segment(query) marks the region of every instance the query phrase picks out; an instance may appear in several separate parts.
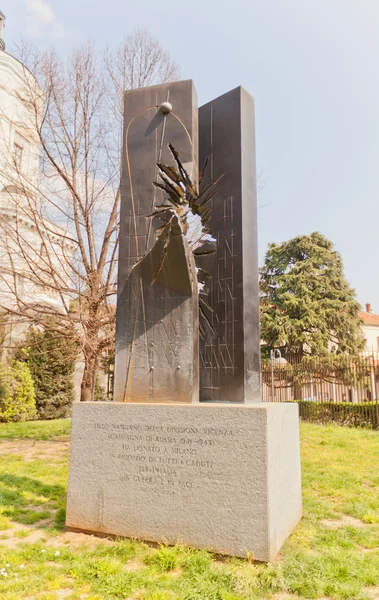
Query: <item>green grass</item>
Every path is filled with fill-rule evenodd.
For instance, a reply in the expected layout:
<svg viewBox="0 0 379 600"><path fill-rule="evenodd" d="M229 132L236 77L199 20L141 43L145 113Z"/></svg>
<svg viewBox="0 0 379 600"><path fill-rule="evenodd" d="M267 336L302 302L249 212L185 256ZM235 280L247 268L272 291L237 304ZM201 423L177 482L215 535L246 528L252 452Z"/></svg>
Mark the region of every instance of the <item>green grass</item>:
<svg viewBox="0 0 379 600"><path fill-rule="evenodd" d="M68 419L56 419L58 420L11 423L6 423L0 424L0 438L9 439L19 438L40 440L69 439L71 425L71 421Z"/></svg>
<svg viewBox="0 0 379 600"><path fill-rule="evenodd" d="M303 481L304 517L273 563L267 565L254 563L251 556L244 560L232 558L221 560L208 552L192 550L183 546L153 548L135 540L104 541L91 538L85 543L80 539L63 535L67 469L67 450L61 442L69 432L69 421L45 422L1 425L0 435L7 444L13 437L16 450L0 455L0 598L6 600L34 599L57 600L63 597L73 600L84 598L91 600L232 600L298 599L365 600L379 597L379 432L330 426L326 427L306 423L301 426ZM38 445L37 440L45 440L51 450L51 460L31 455L27 453Z"/></svg>

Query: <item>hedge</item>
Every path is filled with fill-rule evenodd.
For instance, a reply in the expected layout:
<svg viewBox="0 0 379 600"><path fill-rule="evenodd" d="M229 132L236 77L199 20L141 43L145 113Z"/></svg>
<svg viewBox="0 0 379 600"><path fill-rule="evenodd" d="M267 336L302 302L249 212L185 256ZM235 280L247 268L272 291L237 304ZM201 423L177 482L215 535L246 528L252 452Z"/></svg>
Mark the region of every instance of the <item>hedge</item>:
<svg viewBox="0 0 379 600"><path fill-rule="evenodd" d="M304 421L324 424L331 423L335 423L346 426L363 427L375 429L379 429L379 402L373 401L368 401L355 404L350 402L338 403L327 401L313 402L301 400L302 401L293 401L298 403L300 418Z"/></svg>

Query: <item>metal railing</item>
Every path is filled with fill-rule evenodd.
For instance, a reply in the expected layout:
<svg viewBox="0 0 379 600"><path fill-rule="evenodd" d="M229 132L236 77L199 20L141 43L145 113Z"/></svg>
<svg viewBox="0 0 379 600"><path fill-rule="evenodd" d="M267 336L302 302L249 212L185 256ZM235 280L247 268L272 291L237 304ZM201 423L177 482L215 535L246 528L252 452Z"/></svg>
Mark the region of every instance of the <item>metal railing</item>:
<svg viewBox="0 0 379 600"><path fill-rule="evenodd" d="M320 357L306 357L301 360L292 359L284 360L278 351L273 351L270 359L262 360L262 399L267 402L285 402L298 401L300 414L303 420L325 424L331 422L354 426L360 426L379 429L379 353L373 353L355 357L342 356Z"/></svg>

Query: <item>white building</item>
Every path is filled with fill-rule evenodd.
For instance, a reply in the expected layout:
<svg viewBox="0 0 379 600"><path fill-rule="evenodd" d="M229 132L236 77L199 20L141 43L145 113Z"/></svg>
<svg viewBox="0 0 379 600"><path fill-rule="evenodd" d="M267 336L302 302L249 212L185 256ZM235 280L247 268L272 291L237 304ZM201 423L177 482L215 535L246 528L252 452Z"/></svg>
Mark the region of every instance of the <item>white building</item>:
<svg viewBox="0 0 379 600"><path fill-rule="evenodd" d="M366 311L360 311L360 317L363 321L362 330L363 335L366 341L366 344L364 349L363 354L370 354L379 352L379 315L372 313L371 306L370 304L366 304Z"/></svg>
<svg viewBox="0 0 379 600"><path fill-rule="evenodd" d="M69 304L69 297L62 297L55 275L62 280L62 252L73 254L74 248L62 243L64 231L54 224L38 215L39 187L40 149L38 133L43 104L43 95L33 75L15 58L5 51L5 46L2 36L5 17L0 11L0 311L15 308L12 326L7 327L7 345L19 337L25 327L25 319L15 316L22 308L45 305L51 306L52 312L65 312Z"/></svg>

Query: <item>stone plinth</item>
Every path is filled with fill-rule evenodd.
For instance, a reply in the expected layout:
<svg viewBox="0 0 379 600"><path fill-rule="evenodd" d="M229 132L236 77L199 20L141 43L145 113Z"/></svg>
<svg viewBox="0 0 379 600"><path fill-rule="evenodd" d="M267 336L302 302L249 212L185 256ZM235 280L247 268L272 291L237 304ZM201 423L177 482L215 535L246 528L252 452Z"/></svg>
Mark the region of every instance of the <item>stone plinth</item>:
<svg viewBox="0 0 379 600"><path fill-rule="evenodd" d="M219 405L213 404L146 404L93 402L73 405L70 466L66 525L70 529L137 538L143 540L173 544L178 541L197 548L206 548L219 553L244 557L248 551L258 560L267 561L272 559L300 518L302 509L299 445L298 406L294 404Z"/></svg>

